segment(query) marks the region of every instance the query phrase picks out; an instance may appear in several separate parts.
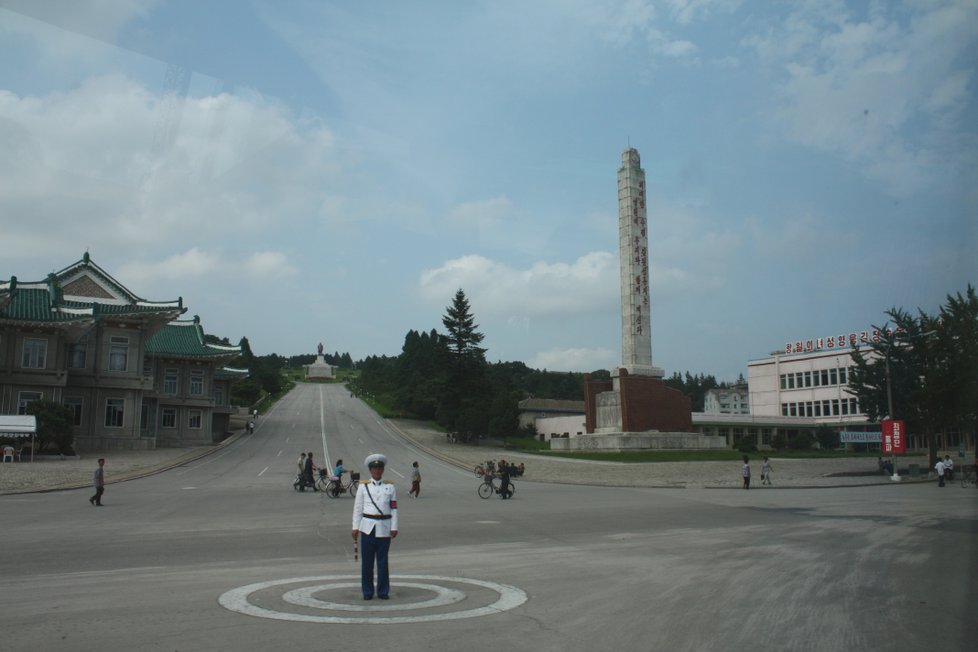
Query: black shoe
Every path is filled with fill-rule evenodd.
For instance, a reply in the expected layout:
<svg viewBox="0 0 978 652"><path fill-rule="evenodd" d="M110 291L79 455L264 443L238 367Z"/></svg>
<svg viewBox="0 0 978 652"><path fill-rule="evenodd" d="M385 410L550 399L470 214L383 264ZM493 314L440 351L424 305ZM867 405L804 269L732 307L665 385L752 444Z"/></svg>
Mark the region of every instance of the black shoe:
<svg viewBox="0 0 978 652"><path fill-rule="evenodd" d="M95 504L95 499L91 497L89 502L93 505Z"/></svg>
<svg viewBox="0 0 978 652"><path fill-rule="evenodd" d="M386 595L378 595L378 598L382 600L388 600L390 596Z"/></svg>
<svg viewBox="0 0 978 652"><path fill-rule="evenodd" d="M372 595L368 596L365 595L363 598L366 601L374 599Z"/></svg>

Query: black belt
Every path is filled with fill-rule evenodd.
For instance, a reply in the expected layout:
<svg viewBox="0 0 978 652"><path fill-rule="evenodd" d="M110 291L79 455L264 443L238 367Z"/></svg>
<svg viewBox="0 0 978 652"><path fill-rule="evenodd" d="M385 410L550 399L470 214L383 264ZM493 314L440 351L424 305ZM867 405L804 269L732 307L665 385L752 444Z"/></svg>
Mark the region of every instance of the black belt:
<svg viewBox="0 0 978 652"><path fill-rule="evenodd" d="M366 514L361 515L366 518L369 518L377 520L384 520L391 519L391 514L376 515Z"/></svg>

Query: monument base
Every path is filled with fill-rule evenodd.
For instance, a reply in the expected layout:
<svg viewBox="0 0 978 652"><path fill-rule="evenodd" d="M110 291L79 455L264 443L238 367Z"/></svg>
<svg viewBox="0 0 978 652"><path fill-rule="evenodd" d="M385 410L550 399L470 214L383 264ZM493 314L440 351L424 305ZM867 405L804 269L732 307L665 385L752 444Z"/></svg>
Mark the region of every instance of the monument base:
<svg viewBox="0 0 978 652"><path fill-rule="evenodd" d="M652 376L633 376L624 367L614 371L611 380L592 380L589 374L585 374L585 427L587 434L605 436L613 433L692 432L691 400L677 390L668 386L659 378Z"/></svg>
<svg viewBox="0 0 978 652"><path fill-rule="evenodd" d="M306 378L313 379L330 379L334 378L333 369L333 365L326 363L323 354L319 354L315 362L309 365L306 365Z"/></svg>
<svg viewBox="0 0 978 652"><path fill-rule="evenodd" d="M575 437L550 439L551 451L593 451L622 452L638 450L722 450L727 448L725 438L685 432L619 432L615 433L579 435Z"/></svg>

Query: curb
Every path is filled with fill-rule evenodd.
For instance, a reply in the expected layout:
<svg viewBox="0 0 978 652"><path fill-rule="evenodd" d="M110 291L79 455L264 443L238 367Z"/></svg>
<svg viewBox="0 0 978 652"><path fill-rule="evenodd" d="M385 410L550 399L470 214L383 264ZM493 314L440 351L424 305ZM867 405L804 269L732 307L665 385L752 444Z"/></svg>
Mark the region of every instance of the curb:
<svg viewBox="0 0 978 652"><path fill-rule="evenodd" d="M223 449L236 441L245 434L245 431L240 431L226 438L212 447L178 456L169 461L151 467L135 469L122 474L105 483L111 485L159 474L172 469L208 456ZM0 492L0 495L18 495L48 493L92 488L92 482L85 482L38 489L29 489Z"/></svg>

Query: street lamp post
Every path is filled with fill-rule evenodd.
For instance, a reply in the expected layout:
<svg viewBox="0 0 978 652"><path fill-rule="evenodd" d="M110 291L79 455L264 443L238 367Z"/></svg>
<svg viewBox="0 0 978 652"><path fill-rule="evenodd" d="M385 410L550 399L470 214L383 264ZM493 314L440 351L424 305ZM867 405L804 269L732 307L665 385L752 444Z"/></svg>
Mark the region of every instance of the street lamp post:
<svg viewBox="0 0 978 652"><path fill-rule="evenodd" d="M892 344L892 340L888 337L887 342L887 346L885 358L885 372L888 410L888 417L890 420L894 419L893 404L891 382L889 361ZM897 467L896 454L895 449L892 454L893 473L891 477L891 481L900 481Z"/></svg>

